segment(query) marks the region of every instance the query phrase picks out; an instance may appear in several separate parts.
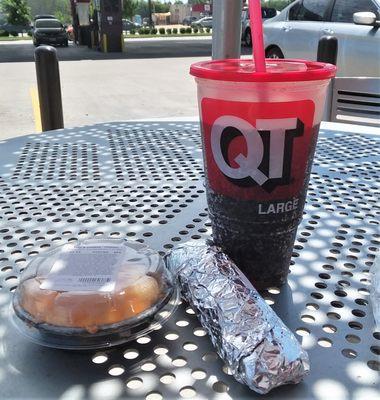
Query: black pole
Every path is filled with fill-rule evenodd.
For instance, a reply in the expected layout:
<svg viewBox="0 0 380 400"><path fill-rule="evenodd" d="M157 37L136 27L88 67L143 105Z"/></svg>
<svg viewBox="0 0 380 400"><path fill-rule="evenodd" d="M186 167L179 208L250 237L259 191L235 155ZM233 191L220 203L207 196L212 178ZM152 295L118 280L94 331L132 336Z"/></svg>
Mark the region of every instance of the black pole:
<svg viewBox="0 0 380 400"><path fill-rule="evenodd" d="M151 27L153 26L152 15L152 5L151 0L148 0L149 20L149 26Z"/></svg>
<svg viewBox="0 0 380 400"><path fill-rule="evenodd" d="M35 51L35 58L37 81L39 97L42 131L46 131L63 128L64 126L62 105L59 67L58 63L57 52L55 48L51 46L40 46Z"/></svg>
<svg viewBox="0 0 380 400"><path fill-rule="evenodd" d="M338 47L338 41L336 37L332 36L322 36L320 40L319 41L318 46L317 61L322 62L328 63L336 65L337 61Z"/></svg>
<svg viewBox="0 0 380 400"><path fill-rule="evenodd" d="M317 61L336 65L337 61L338 47L338 41L336 37L332 36L322 36L320 39L318 44ZM323 120L330 121L332 120L332 114L333 92L333 79L329 84L327 91L325 102L325 107L323 116Z"/></svg>

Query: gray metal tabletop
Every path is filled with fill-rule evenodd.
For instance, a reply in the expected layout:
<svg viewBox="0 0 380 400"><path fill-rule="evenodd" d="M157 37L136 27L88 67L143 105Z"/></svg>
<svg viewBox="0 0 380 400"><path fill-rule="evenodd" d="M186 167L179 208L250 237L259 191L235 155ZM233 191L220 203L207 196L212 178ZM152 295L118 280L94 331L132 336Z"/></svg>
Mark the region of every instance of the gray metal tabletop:
<svg viewBox="0 0 380 400"><path fill-rule="evenodd" d="M183 303L165 326L144 337L119 347L97 352L69 352L40 347L25 340L14 330L7 318L12 293L17 286L20 273L30 259L56 245L91 237L112 237L139 240L163 252L184 241L210 236L210 227L202 178L203 170L199 128L196 122L161 122L112 123L36 134L0 142L0 338L0 398L114 399L129 398L154 400L183 398L212 399L237 399L261 397L235 381L222 361L218 358L192 310ZM372 266L380 244L379 214L380 172L380 136L375 129L335 124L323 124L321 130L303 220L298 230L287 286L269 289L264 296L298 337L311 357L311 373L300 385L280 387L263 397L287 399L378 399L380 335L375 329L369 294Z"/></svg>

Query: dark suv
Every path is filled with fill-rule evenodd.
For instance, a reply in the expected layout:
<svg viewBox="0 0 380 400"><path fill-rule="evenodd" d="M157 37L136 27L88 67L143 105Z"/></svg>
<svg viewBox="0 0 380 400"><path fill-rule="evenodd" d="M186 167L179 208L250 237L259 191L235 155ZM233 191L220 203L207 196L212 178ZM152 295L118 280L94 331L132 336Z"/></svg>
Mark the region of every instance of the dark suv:
<svg viewBox="0 0 380 400"><path fill-rule="evenodd" d="M68 36L65 28L59 20L55 19L38 19L34 22L33 37L33 43L36 47L41 44L59 45L68 46Z"/></svg>

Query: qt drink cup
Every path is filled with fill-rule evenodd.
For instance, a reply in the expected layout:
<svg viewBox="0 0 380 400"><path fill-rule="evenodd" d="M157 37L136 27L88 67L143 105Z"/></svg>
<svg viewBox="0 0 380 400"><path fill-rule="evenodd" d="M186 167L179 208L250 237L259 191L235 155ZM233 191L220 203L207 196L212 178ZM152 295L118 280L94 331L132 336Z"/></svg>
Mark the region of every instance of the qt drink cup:
<svg viewBox="0 0 380 400"><path fill-rule="evenodd" d="M266 60L267 72L256 74L252 60L216 60L196 63L191 66L190 73L196 78L201 125L207 198L210 217L212 224L214 242L223 248L257 288L282 285L286 280L297 228L301 220L320 123L323 114L326 92L330 79L335 75L336 67L328 64L298 60Z"/></svg>

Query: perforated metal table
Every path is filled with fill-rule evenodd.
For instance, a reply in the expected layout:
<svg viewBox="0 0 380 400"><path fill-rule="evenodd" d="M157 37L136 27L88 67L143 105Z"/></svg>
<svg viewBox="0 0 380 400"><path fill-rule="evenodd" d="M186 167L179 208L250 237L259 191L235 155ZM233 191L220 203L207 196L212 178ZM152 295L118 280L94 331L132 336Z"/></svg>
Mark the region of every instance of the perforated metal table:
<svg viewBox="0 0 380 400"><path fill-rule="evenodd" d="M7 318L11 295L17 285L19 274L31 258L53 246L90 237L124 237L142 241L163 252L183 241L207 237L210 233L202 176L202 161L198 123L189 122L138 122L106 124L37 134L1 141L0 192L0 398L114 399L131 398L152 400L196 397L202 399L239 399L260 397L235 381L218 358L192 310L182 304L166 326L137 341L106 351L77 353L42 348L26 341L15 332ZM302 384L275 389L265 398L318 399L374 399L378 394L379 374L380 332L376 332L369 297L370 271L380 244L379 218L380 144L379 129L326 123L322 127L303 220L297 234L288 285L282 288L272 288L264 295L308 350L311 358L311 373Z"/></svg>

